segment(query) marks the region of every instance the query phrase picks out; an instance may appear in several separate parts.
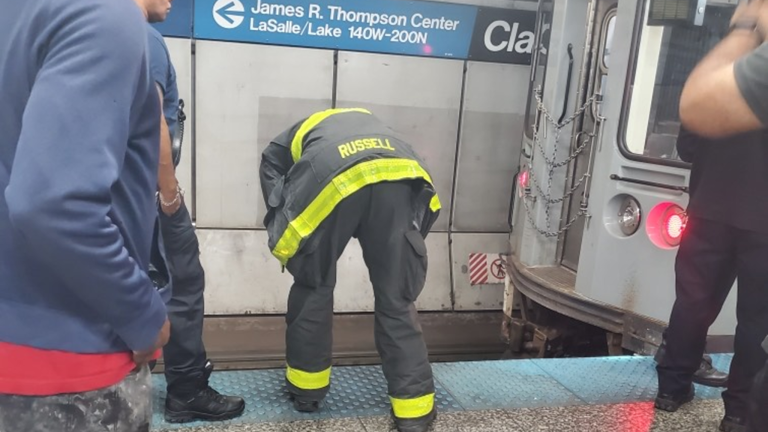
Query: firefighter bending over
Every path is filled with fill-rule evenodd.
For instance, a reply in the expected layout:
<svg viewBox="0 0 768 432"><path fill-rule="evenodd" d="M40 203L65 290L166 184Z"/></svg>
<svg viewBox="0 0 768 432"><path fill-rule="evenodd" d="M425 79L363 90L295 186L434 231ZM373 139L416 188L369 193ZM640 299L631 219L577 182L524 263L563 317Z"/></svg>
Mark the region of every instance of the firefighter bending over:
<svg viewBox="0 0 768 432"><path fill-rule="evenodd" d="M267 213L265 219L271 252L294 277L287 305L286 357L287 361L286 383L297 411L314 412L329 391L332 359L333 292L336 281L336 263L352 237L359 239L375 295L375 342L381 358L396 425L401 432L425 432L436 416L435 391L432 372L414 303L424 287L427 268L427 252L424 239L438 216L440 203L425 165L409 145L366 109L352 108L318 112L300 121L274 139L262 154L260 177Z"/></svg>

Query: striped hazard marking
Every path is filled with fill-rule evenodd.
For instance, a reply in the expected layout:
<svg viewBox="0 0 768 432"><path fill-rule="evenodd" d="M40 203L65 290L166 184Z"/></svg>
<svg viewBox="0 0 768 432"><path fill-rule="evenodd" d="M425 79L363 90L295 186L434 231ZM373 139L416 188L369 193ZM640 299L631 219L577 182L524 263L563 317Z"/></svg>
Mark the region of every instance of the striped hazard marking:
<svg viewBox="0 0 768 432"><path fill-rule="evenodd" d="M469 263L470 285L476 285L488 283L488 262L487 255L483 253L471 253L469 257Z"/></svg>
<svg viewBox="0 0 768 432"><path fill-rule="evenodd" d="M469 272L470 285L497 284L503 284L505 277L504 265L498 254L478 253L471 253L469 256L468 266Z"/></svg>

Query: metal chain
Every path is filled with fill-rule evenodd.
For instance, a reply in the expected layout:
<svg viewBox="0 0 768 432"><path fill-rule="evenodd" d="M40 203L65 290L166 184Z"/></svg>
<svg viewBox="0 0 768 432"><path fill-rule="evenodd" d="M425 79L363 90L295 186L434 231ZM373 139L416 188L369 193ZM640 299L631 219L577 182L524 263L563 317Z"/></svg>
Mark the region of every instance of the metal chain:
<svg viewBox="0 0 768 432"><path fill-rule="evenodd" d="M537 196L530 196L530 190L526 191L526 195L523 201L529 223L542 235L546 237L558 237L565 232L580 218L588 215L586 198L583 194L579 211L561 228L555 231L551 231L551 224L550 205L561 203L573 195L580 186L591 176L586 172L564 195L558 198L551 198L552 185L555 170L569 164L581 154L589 143L593 141L595 137L594 133L587 134L585 139L563 160L559 162L556 161L561 131L563 127L575 121L588 108L595 102L597 95L592 96L570 116L558 123L544 105L541 96L541 86L533 90L537 105L537 109L547 121L544 130L545 136L548 126L554 126L555 136L551 158L547 155L542 144L541 130L538 124L534 124L534 147L538 147L538 151L541 155L547 167L548 174L546 191L544 191L531 166L528 171L529 180L533 182ZM535 198L540 197L544 205L546 229L540 228L534 220L532 210L528 202L528 198Z"/></svg>
<svg viewBox="0 0 768 432"><path fill-rule="evenodd" d="M537 180L533 177L529 175L529 178L533 183L538 193L542 200L550 204L557 204L562 202L573 194L580 186L590 175L589 173L584 173L571 189L562 196L558 198L551 198L545 195L545 193L540 186Z"/></svg>
<svg viewBox="0 0 768 432"><path fill-rule="evenodd" d="M581 208L578 213L565 225L560 230L556 231L550 231L539 228L535 222L532 217L532 211L529 206L527 201L523 199L524 206L526 210L526 214L529 222L536 230L540 234L546 237L557 237L568 230L577 220L583 216L589 215L587 211Z"/></svg>
<svg viewBox="0 0 768 432"><path fill-rule="evenodd" d="M545 193L538 182L537 177L533 174L530 165L529 167L529 180L532 181L538 193L547 203L554 204L560 203L573 194L590 175L590 173L584 173L578 181L569 191L559 198L554 199L549 197L549 194ZM588 134L588 138L584 140L582 144L575 150L573 154L563 161L558 163L550 162L546 157L540 145L538 147L548 166L552 168L557 168L565 165L576 158L584 149L589 143L594 134Z"/></svg>
<svg viewBox="0 0 768 432"><path fill-rule="evenodd" d="M564 166L568 164L579 156L595 136L592 134L587 134L587 138L576 148L574 152L561 162L556 162L548 158L544 152L542 146L536 146L539 150L539 152L545 160L546 164L554 168L558 168Z"/></svg>

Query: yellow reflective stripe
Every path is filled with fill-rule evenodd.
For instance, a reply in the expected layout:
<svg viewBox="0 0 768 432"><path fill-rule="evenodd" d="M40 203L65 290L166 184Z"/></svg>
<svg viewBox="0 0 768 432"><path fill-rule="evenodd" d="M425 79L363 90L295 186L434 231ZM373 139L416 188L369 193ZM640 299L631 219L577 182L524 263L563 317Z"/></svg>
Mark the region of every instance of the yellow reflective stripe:
<svg viewBox="0 0 768 432"><path fill-rule="evenodd" d="M435 194L432 198L430 202L430 209L432 212L436 212L441 209L441 204L437 194Z"/></svg>
<svg viewBox="0 0 768 432"><path fill-rule="evenodd" d="M301 158L303 148L303 141L306 134L327 118L336 114L348 112L359 112L368 114L372 114L368 110L360 108L350 108L346 109L330 109L313 114L306 120L302 124L292 140L291 147L291 152L294 164Z"/></svg>
<svg viewBox="0 0 768 432"><path fill-rule="evenodd" d="M287 365L286 377L291 384L302 390L315 390L324 388L330 385L331 367L321 372L307 372L292 368Z"/></svg>
<svg viewBox="0 0 768 432"><path fill-rule="evenodd" d="M307 207L302 213L289 223L272 252L275 257L284 265L297 251L301 240L309 236L331 212L341 200L368 185L384 181L395 181L407 179L422 178L432 184L431 176L415 161L406 159L376 159L357 164L334 178ZM439 200L433 199L429 207L437 206L434 211L440 208Z"/></svg>
<svg viewBox="0 0 768 432"><path fill-rule="evenodd" d="M435 394L432 393L427 395L412 399L401 399L390 397L395 417L403 419L411 419L423 417L429 414L433 410L434 404L434 398Z"/></svg>

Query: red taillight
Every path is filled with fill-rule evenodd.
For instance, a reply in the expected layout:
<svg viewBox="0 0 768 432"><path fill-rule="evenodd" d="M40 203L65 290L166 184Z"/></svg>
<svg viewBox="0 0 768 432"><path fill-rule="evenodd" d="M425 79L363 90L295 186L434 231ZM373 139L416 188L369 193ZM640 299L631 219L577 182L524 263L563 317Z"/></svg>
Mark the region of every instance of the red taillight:
<svg viewBox="0 0 768 432"><path fill-rule="evenodd" d="M676 214L671 214L667 220L666 225L667 235L672 239L676 239L680 237L685 227L685 224L683 216Z"/></svg>
<svg viewBox="0 0 768 432"><path fill-rule="evenodd" d="M519 179L519 186L523 189L524 189L528 187L529 179L529 172L530 171L526 170L522 172L521 173Z"/></svg>
<svg viewBox="0 0 768 432"><path fill-rule="evenodd" d="M671 249L679 245L686 225L687 218L685 212L682 207L674 203L668 202L664 202L655 206L650 213L646 225L646 231L652 243L658 247L665 249Z"/></svg>
<svg viewBox="0 0 768 432"><path fill-rule="evenodd" d="M679 245L686 223L686 216L684 211L679 205L671 204L664 212L662 217L663 223L663 229L664 241L671 247L675 247Z"/></svg>
<svg viewBox="0 0 768 432"><path fill-rule="evenodd" d="M527 193L529 185L529 172L527 169L523 171L518 175L518 195L522 198Z"/></svg>

